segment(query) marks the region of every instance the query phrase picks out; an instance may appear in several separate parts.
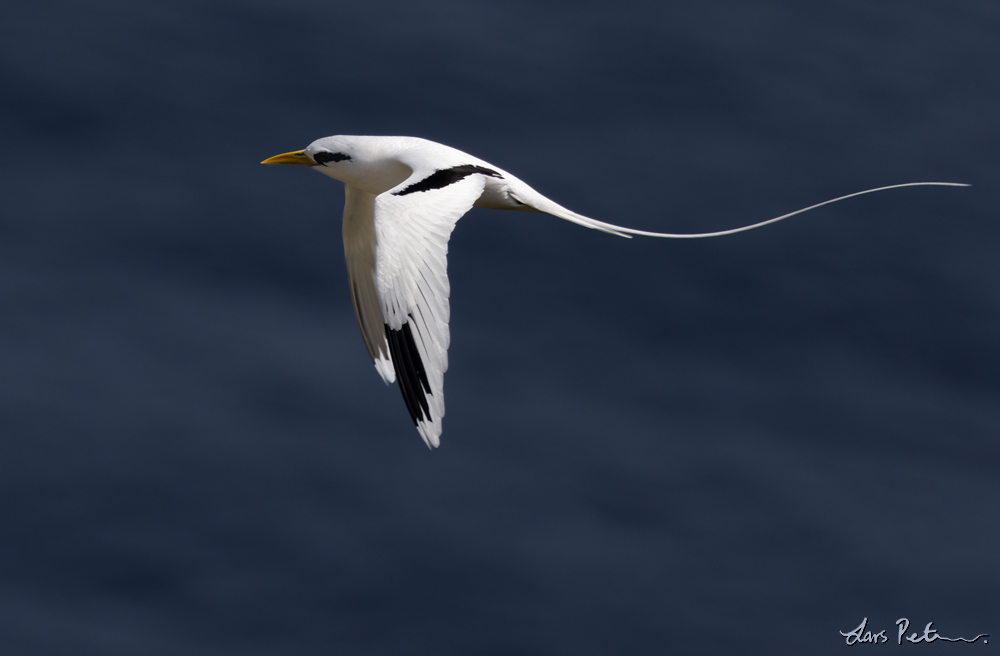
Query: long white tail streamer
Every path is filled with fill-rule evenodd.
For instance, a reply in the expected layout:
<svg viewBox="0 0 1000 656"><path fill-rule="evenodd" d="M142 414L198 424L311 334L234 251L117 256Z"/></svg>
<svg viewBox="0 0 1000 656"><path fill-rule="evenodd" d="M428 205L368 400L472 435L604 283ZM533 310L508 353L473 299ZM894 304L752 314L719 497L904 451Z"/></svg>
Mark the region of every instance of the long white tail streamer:
<svg viewBox="0 0 1000 656"><path fill-rule="evenodd" d="M919 186L934 186L967 187L971 185L961 183L939 182L914 182L880 187L853 193L812 205L777 217L754 224L733 229L707 233L687 234L658 233L627 228L599 221L571 212L571 216L566 216L560 213L557 216L578 224L626 237L633 235L662 238L686 239L705 238L723 236L747 231L762 227L809 211L827 205L862 195L899 188Z"/></svg>

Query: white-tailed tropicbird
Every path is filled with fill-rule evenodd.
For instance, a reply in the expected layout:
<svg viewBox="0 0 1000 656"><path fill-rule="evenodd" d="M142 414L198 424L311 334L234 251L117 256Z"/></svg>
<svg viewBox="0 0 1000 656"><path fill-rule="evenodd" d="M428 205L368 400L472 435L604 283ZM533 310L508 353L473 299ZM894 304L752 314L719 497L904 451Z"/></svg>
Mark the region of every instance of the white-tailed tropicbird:
<svg viewBox="0 0 1000 656"><path fill-rule="evenodd" d="M291 164L311 167L345 184L343 236L353 303L364 342L379 374L387 384L397 380L411 417L428 448L439 447L444 413L443 384L449 344L449 282L446 269L447 243L457 221L473 207L545 213L590 228L625 237L633 235L666 238L700 238L727 235L760 227L833 202L872 192L910 186L968 186L956 183L922 182L886 186L846 195L759 223L731 230L696 234L670 234L635 230L594 220L571 211L546 198L519 179L496 166L448 146L414 137L332 136L316 140L305 149L270 157L263 164Z"/></svg>

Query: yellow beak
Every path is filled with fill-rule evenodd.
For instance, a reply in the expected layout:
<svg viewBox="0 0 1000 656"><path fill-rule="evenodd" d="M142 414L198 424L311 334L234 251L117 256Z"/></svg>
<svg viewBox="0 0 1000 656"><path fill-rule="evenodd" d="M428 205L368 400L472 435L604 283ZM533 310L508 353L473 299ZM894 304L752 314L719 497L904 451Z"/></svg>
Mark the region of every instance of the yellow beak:
<svg viewBox="0 0 1000 656"><path fill-rule="evenodd" d="M315 162L304 154L304 150L300 150L281 154L266 159L261 162L263 164L284 164L293 165L314 166Z"/></svg>

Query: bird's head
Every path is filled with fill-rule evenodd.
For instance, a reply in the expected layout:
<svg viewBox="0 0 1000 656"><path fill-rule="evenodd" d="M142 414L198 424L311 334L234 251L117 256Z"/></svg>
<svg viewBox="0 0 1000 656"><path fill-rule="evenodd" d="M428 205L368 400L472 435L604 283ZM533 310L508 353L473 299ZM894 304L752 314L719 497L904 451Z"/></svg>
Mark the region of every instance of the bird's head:
<svg viewBox="0 0 1000 656"><path fill-rule="evenodd" d="M311 167L330 177L376 194L386 191L407 178L411 170L394 158L391 149L386 149L383 138L370 137L332 136L316 140L305 149L281 154L264 160L262 164L287 164Z"/></svg>
<svg viewBox="0 0 1000 656"><path fill-rule="evenodd" d="M284 153L271 157L263 161L262 164L278 164L299 165L311 167L318 167L323 173L338 179L343 179L341 175L337 175L338 172L342 173L348 171L355 160L350 145L335 137L326 137L313 142L306 149Z"/></svg>

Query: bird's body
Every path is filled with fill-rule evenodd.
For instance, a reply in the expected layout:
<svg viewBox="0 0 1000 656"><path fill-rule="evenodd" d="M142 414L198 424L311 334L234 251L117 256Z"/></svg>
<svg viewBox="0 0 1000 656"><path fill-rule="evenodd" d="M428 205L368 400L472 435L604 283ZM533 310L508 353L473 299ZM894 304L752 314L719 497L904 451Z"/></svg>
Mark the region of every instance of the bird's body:
<svg viewBox="0 0 1000 656"><path fill-rule="evenodd" d="M639 231L590 219L558 205L506 171L456 149L422 139L410 137L336 136L316 140L304 150L282 154L263 161L269 164L297 164L311 167L345 184L343 236L353 303L366 347L379 373L387 383L398 382L411 417L428 447L439 447L444 412L443 377L448 366L449 328L449 284L446 268L447 243L457 221L473 207L546 213L594 229L621 236L638 235L677 238L716 236L755 228L837 200L890 187L859 192L754 225L723 232L685 235ZM910 183L904 186L952 183Z"/></svg>

